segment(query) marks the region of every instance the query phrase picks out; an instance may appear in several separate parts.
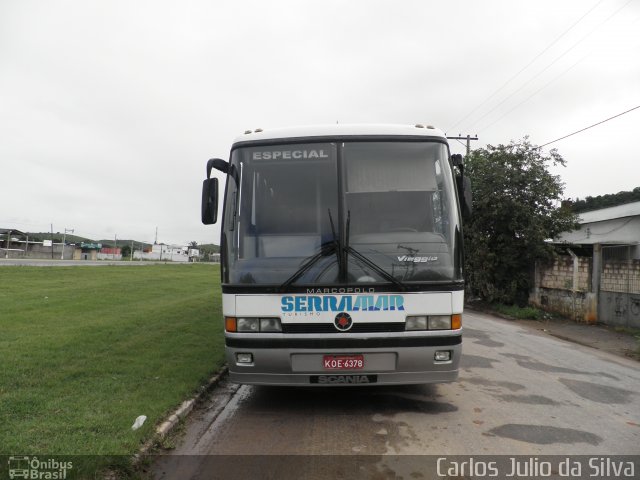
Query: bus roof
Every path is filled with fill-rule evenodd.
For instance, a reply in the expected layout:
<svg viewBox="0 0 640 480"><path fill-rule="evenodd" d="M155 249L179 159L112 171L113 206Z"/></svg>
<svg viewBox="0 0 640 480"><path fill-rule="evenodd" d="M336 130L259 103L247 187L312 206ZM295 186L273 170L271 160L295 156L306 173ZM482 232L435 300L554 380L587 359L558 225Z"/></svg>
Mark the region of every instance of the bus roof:
<svg viewBox="0 0 640 480"><path fill-rule="evenodd" d="M445 134L440 130L429 125L367 124L330 124L326 125L315 125L281 128L248 130L242 135L235 139L234 144L246 142L292 138L301 138L343 136L414 136L435 137L446 139Z"/></svg>

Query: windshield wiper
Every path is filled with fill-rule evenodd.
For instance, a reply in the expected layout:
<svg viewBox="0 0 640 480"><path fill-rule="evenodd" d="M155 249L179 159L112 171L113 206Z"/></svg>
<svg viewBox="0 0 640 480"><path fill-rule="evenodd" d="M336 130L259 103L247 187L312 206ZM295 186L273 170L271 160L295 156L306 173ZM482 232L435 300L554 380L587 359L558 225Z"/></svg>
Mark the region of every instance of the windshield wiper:
<svg viewBox="0 0 640 480"><path fill-rule="evenodd" d="M340 243L336 234L335 227L330 209L328 209L328 214L330 222L333 240L336 248L335 249L339 271L338 275L340 279L346 279L346 263L344 258L342 254L342 249L338 247L340 247Z"/></svg>
<svg viewBox="0 0 640 480"><path fill-rule="evenodd" d="M406 291L407 287L406 285L394 277L381 267L376 264L349 245L350 226L350 209L347 214L346 231L346 235L344 249L346 255L351 254L365 264L382 276L382 277L395 285L402 291ZM348 257L345 257L345 263L347 263L346 261Z"/></svg>
<svg viewBox="0 0 640 480"><path fill-rule="evenodd" d="M329 255L335 251L337 251L337 242L331 241L332 242L327 242L321 245L320 251L307 259L303 265L292 275L284 282L280 285L279 290L280 292L284 292L298 279L303 275L315 264L323 257Z"/></svg>
<svg viewBox="0 0 640 480"><path fill-rule="evenodd" d="M317 253L307 259L303 265L292 275L284 282L280 285L279 290L282 292L286 291L293 283L303 275L316 263L323 257L329 255L334 252L336 252L339 271L342 272L343 267L342 265L339 244L330 208L328 210L328 214L330 222L333 240L330 242L326 242L321 245L321 250Z"/></svg>
<svg viewBox="0 0 640 480"><path fill-rule="evenodd" d="M302 266L284 282L278 288L279 292L284 292L297 280L301 277L317 263L321 258L329 255L335 252L337 256L338 267L341 273L341 278L346 279L347 273L348 255L350 254L376 272L386 280L394 284L402 291L407 291L407 286L365 256L349 245L350 225L350 210L347 214L345 244L341 248L335 229L330 209L328 212L332 230L333 240L322 244L319 252L307 258Z"/></svg>

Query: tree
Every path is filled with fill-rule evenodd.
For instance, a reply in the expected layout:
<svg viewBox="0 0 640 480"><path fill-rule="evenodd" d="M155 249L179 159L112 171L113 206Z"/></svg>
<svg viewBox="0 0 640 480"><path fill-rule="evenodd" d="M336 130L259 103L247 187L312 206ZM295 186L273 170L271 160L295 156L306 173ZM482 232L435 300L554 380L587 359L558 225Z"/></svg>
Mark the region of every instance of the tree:
<svg viewBox="0 0 640 480"><path fill-rule="evenodd" d="M572 206L572 210L577 213L611 207L625 204L640 201L640 187L636 187L631 191L624 191L612 194L599 195L595 197L588 196L583 200L576 198Z"/></svg>
<svg viewBox="0 0 640 480"><path fill-rule="evenodd" d="M490 145L472 152L465 160L465 172L471 179L473 195L473 213L464 226L466 257L466 278L472 293L490 302L525 305L531 288L535 263L539 260L550 260L553 256L553 249L546 241L555 237L562 232L577 228L577 216L568 208L560 208L564 186L559 177L552 175L547 168L548 164L565 166L565 161L554 148L546 156L540 148L532 145L526 137L521 141L495 147Z"/></svg>

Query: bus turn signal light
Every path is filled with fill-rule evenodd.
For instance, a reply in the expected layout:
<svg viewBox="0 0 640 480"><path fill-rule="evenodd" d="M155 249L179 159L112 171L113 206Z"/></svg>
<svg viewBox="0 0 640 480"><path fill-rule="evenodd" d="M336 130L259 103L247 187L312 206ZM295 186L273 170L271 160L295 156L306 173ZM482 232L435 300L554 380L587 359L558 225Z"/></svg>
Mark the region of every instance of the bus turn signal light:
<svg viewBox="0 0 640 480"><path fill-rule="evenodd" d="M225 317L225 330L228 332L236 332L237 330L237 321L235 317Z"/></svg>

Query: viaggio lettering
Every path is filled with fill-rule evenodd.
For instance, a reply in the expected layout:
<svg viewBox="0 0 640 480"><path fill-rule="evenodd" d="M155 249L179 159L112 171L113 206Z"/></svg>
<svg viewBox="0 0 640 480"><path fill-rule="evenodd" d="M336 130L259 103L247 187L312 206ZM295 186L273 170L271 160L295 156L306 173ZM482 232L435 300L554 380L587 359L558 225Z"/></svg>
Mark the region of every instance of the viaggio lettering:
<svg viewBox="0 0 640 480"><path fill-rule="evenodd" d="M349 296L337 296L327 295L323 296L309 295L302 296L285 296L281 298L281 310L286 313L293 312L299 313L304 312L344 312L367 311L404 311L404 298L400 295L371 295Z"/></svg>
<svg viewBox="0 0 640 480"><path fill-rule="evenodd" d="M411 256L403 255L397 257L399 262L407 262L420 263L435 262L438 260L438 256Z"/></svg>
<svg viewBox="0 0 640 480"><path fill-rule="evenodd" d="M289 159L306 159L329 158L329 155L324 150L320 149L321 150L296 150L274 151L254 151L252 155L252 160L266 160Z"/></svg>

